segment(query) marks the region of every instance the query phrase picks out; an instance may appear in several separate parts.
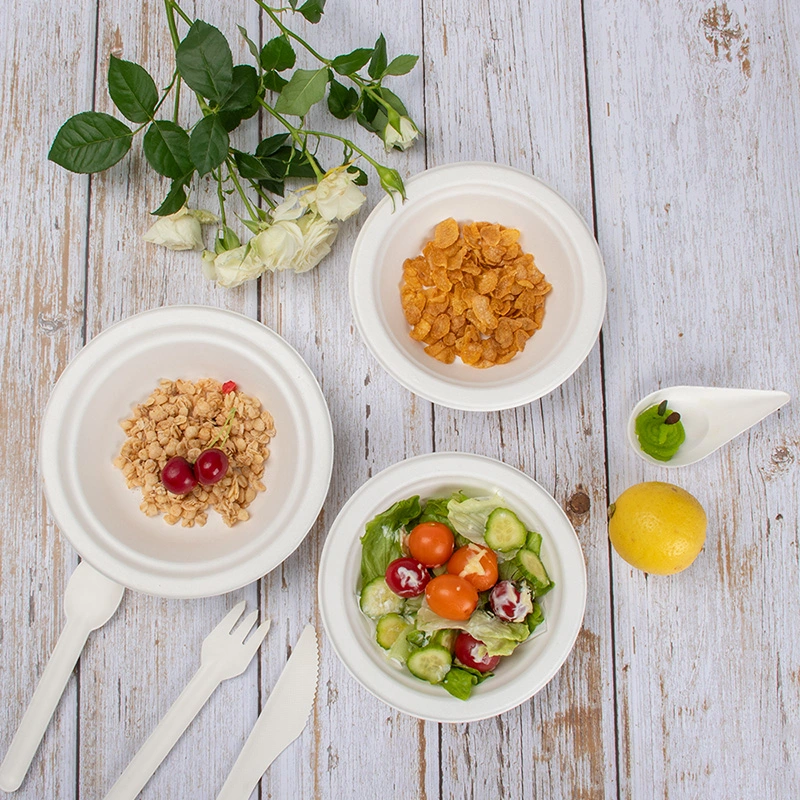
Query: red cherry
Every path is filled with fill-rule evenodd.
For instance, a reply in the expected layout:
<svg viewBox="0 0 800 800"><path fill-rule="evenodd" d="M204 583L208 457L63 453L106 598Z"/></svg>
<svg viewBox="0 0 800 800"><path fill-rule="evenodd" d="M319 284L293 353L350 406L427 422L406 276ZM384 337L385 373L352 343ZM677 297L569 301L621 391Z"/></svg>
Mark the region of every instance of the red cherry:
<svg viewBox="0 0 800 800"><path fill-rule="evenodd" d="M200 483L204 485L212 485L223 479L227 473L229 466L229 461L227 455L221 450L217 448L212 448L202 452L195 463L195 473Z"/></svg>
<svg viewBox="0 0 800 800"><path fill-rule="evenodd" d="M184 495L189 493L194 489L198 482L196 478L191 464L183 457L175 456L167 461L161 473L161 481L165 488L170 492L177 495Z"/></svg>

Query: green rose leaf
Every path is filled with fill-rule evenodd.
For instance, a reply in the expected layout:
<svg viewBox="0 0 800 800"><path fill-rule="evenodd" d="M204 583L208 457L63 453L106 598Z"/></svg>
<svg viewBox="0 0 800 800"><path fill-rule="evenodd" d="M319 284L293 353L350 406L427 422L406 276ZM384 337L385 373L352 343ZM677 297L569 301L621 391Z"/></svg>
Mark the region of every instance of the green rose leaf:
<svg viewBox="0 0 800 800"><path fill-rule="evenodd" d="M238 30L246 42L249 50L257 62L259 61L259 52L258 47L254 41L250 38L246 29L242 25L237 25Z"/></svg>
<svg viewBox="0 0 800 800"><path fill-rule="evenodd" d="M146 70L136 63L122 60L111 54L108 71L108 89L112 100L121 113L128 119L134 122L141 123L147 122L153 119L156 104L158 100L158 91L153 80Z"/></svg>
<svg viewBox="0 0 800 800"><path fill-rule="evenodd" d="M389 63L385 70L384 75L389 75L400 76L409 73L415 66L419 58L417 55L404 54L396 57Z"/></svg>
<svg viewBox="0 0 800 800"><path fill-rule="evenodd" d="M273 70L280 72L293 67L296 61L296 55L288 38L284 35L280 35L267 42L262 49L260 55L260 62L263 69L268 72Z"/></svg>
<svg viewBox="0 0 800 800"><path fill-rule="evenodd" d="M159 216L165 216L176 213L185 205L187 198L185 188L191 180L192 173L179 179L173 181L170 189L162 204L151 214Z"/></svg>
<svg viewBox="0 0 800 800"><path fill-rule="evenodd" d="M347 169L347 172L356 176L353 180L354 185L363 186L368 185L368 176L366 172L354 165L350 165Z"/></svg>
<svg viewBox="0 0 800 800"><path fill-rule="evenodd" d="M313 105L323 99L329 75L326 66L316 70L309 70L299 69L295 71L287 85L283 87L282 91L275 104L275 110L282 114L289 114L301 117L305 116Z"/></svg>
<svg viewBox="0 0 800 800"><path fill-rule="evenodd" d="M320 20L324 10L325 0L306 0L306 2L296 10L307 20L312 23L318 23Z"/></svg>
<svg viewBox="0 0 800 800"><path fill-rule="evenodd" d="M178 179L193 171L194 167L189 154L189 136L185 130L173 122L162 120L156 120L149 127L144 136L143 147L146 159L156 172L169 178Z"/></svg>
<svg viewBox="0 0 800 800"><path fill-rule="evenodd" d="M359 99L358 93L355 89L346 87L342 84L335 80L331 80L328 98L328 108L332 115L338 119L345 119L351 115L358 107Z"/></svg>
<svg viewBox="0 0 800 800"><path fill-rule="evenodd" d="M380 79L385 73L387 65L387 57L386 42L382 33L376 42L373 53L370 60L368 70L369 75L374 79Z"/></svg>
<svg viewBox="0 0 800 800"><path fill-rule="evenodd" d="M350 53L338 56L332 60L331 65L336 72L341 75L349 75L357 72L365 66L370 60L374 52L373 48L359 48Z"/></svg>
<svg viewBox="0 0 800 800"><path fill-rule="evenodd" d="M198 172L202 176L219 166L225 159L228 153L229 145L229 136L225 127L216 115L209 115L200 120L194 128L189 141L189 153L192 161Z"/></svg>
<svg viewBox="0 0 800 800"><path fill-rule="evenodd" d="M228 111L245 109L252 103L258 93L259 87L259 81L257 71L250 65L238 65L233 68L231 88L221 104L222 108Z"/></svg>
<svg viewBox="0 0 800 800"><path fill-rule="evenodd" d="M247 179L256 180L269 180L274 177L264 166L259 158L253 155L236 150L234 150L233 155L237 168L241 176Z"/></svg>
<svg viewBox="0 0 800 800"><path fill-rule="evenodd" d="M380 87L379 90L381 96L400 116L408 116L407 109L399 97L389 90L384 87Z"/></svg>
<svg viewBox="0 0 800 800"><path fill-rule="evenodd" d="M266 157L273 154L286 143L289 137L289 133L279 133L264 139L259 144L256 149L256 155L260 158Z"/></svg>
<svg viewBox="0 0 800 800"><path fill-rule="evenodd" d="M78 173L95 173L107 169L122 159L129 150L132 142L132 131L124 123L105 113L93 112L82 112L68 119L57 133L48 155L48 159L71 171Z"/></svg>
<svg viewBox="0 0 800 800"><path fill-rule="evenodd" d="M316 178L317 174L312 164L315 165L320 172L324 173L325 171L316 159L311 153L302 151L295 148L287 166L286 177L309 178Z"/></svg>
<svg viewBox="0 0 800 800"><path fill-rule="evenodd" d="M271 91L276 92L281 92L283 88L287 85L288 81L285 79L275 71L272 71L265 74L263 82L265 87Z"/></svg>
<svg viewBox="0 0 800 800"><path fill-rule="evenodd" d="M225 36L215 27L200 20L196 20L176 51L176 62L179 72L188 86L209 100L219 102L230 92L233 76L233 64L231 51Z"/></svg>
<svg viewBox="0 0 800 800"><path fill-rule="evenodd" d="M284 195L285 191L285 182L281 180L263 180L259 182L259 186L267 191L280 196Z"/></svg>

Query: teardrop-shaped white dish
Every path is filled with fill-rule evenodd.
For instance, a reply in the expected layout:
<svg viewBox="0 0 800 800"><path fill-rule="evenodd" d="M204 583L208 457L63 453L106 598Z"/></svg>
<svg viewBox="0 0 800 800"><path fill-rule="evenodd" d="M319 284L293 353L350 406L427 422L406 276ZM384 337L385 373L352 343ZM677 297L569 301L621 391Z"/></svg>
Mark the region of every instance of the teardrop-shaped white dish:
<svg viewBox="0 0 800 800"><path fill-rule="evenodd" d="M652 464L669 468L684 466L695 463L704 458L790 401L790 395L782 391L723 388L696 386L675 386L661 389L646 396L633 408L628 421L628 439L635 452L644 460ZM640 412L667 399L669 408L680 413L686 436L685 440L674 457L668 462L659 461L642 451L635 430L635 422Z"/></svg>

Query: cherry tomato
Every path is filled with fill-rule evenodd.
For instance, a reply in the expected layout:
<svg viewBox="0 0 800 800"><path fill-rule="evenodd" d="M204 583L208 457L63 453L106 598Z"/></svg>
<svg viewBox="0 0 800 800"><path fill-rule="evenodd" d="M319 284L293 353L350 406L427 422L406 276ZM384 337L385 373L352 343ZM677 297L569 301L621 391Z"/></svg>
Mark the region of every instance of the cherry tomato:
<svg viewBox="0 0 800 800"><path fill-rule="evenodd" d="M414 558L403 557L392 561L387 568L385 575L386 583L390 590L401 597L408 598L418 596L424 591L430 580L430 576L426 568Z"/></svg>
<svg viewBox="0 0 800 800"><path fill-rule="evenodd" d="M411 532L408 539L408 547L412 556L427 567L435 567L443 565L451 556L454 546L454 537L452 532L446 525L436 522L427 522L418 524Z"/></svg>
<svg viewBox="0 0 800 800"><path fill-rule="evenodd" d="M479 592L490 589L497 582L498 576L497 556L492 550L477 544L470 544L456 550L447 563L447 569L448 573L460 576L471 583Z"/></svg>
<svg viewBox="0 0 800 800"><path fill-rule="evenodd" d="M455 641L454 654L457 660L463 665L479 671L483 673L491 671L495 669L500 661L501 656L490 656L485 651L485 645L481 642L465 632L461 632Z"/></svg>
<svg viewBox="0 0 800 800"><path fill-rule="evenodd" d="M478 593L473 585L459 576L444 574L432 579L425 589L427 602L431 609L438 615L447 619L461 621L468 619L476 608L478 601Z"/></svg>
<svg viewBox="0 0 800 800"><path fill-rule="evenodd" d="M518 585L511 581L505 580L496 584L489 597L491 607L497 617L508 622L522 622L533 609L532 599L529 591L523 592Z"/></svg>

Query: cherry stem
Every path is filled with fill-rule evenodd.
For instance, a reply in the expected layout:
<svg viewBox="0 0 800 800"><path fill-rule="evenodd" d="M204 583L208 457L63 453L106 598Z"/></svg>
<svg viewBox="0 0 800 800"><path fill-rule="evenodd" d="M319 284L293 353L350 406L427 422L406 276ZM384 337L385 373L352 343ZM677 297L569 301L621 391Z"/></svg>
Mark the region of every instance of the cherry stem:
<svg viewBox="0 0 800 800"><path fill-rule="evenodd" d="M222 428L205 449L208 450L212 449L222 435L222 439L220 442L220 447L224 446L229 437L232 426L233 419L237 411L236 407L232 407Z"/></svg>

